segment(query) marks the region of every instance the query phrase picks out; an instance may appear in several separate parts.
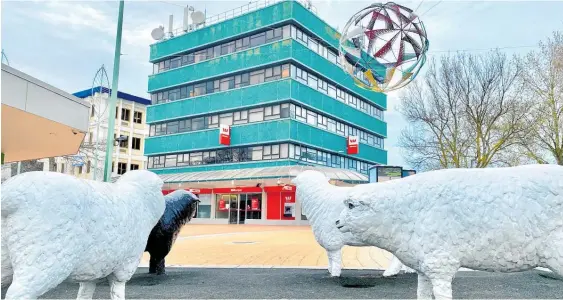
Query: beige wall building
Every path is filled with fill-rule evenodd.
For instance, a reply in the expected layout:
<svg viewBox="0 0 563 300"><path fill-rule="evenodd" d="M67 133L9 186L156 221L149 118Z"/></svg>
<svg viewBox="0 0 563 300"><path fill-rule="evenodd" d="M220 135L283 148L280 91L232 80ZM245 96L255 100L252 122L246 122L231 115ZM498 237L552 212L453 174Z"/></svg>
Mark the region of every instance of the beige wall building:
<svg viewBox="0 0 563 300"><path fill-rule="evenodd" d="M152 101L119 91L116 107L116 117L114 135L108 140L107 135L109 111L108 106L111 91L106 88L97 87L75 93L76 97L84 99L91 104L89 129L79 152L76 156L61 157L57 159L57 171L88 179L102 180L103 176L106 142L114 142L113 163L112 177L116 177L130 170L146 169L147 160L144 154L144 143L149 131L149 127L146 123L146 108Z"/></svg>

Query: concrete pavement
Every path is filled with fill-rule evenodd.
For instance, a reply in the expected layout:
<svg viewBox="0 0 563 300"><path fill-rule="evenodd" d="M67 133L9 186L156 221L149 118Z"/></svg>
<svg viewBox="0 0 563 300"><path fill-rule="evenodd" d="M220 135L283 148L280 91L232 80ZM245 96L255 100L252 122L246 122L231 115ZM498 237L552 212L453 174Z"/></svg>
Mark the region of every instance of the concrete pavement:
<svg viewBox="0 0 563 300"><path fill-rule="evenodd" d="M392 278L382 278L380 272L369 270L345 270L340 278L330 278L326 270L284 269L203 269L171 268L165 276L157 276L146 274L147 268L141 268L126 286L126 299L133 299L383 299L416 299L417 278L415 274L401 274ZM540 270L521 273L505 274L477 272L459 272L453 282L453 299L563 299L563 281L539 276ZM45 299L75 299L79 284L66 282L41 297ZM97 285L94 299L109 298L109 287L106 281ZM6 294L3 288L2 295Z"/></svg>
<svg viewBox="0 0 563 300"><path fill-rule="evenodd" d="M166 260L168 266L175 266L230 267L306 267L323 268L328 265L328 259L323 248L318 245L309 226L263 226L241 225L201 225L189 224L184 227ZM390 261L391 254L383 250L373 247L347 247L343 248L343 268L355 268L386 269ZM148 266L149 255L145 253L140 266Z"/></svg>

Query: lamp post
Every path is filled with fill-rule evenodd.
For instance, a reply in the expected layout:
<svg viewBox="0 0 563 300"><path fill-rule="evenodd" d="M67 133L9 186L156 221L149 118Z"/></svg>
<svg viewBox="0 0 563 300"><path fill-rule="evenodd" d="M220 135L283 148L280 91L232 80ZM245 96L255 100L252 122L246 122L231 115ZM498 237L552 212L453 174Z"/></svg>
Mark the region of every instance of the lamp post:
<svg viewBox="0 0 563 300"><path fill-rule="evenodd" d="M117 28L115 52L114 57L113 76L112 81L110 101L108 106L109 110L108 129L107 136L106 155L104 173L104 181L109 182L111 178L111 173L113 149L114 147L113 138L116 114L116 108L115 110L117 99L120 60L121 52L121 44L122 30L123 18L124 0L119 0L119 8ZM112 140L112 142L108 141Z"/></svg>

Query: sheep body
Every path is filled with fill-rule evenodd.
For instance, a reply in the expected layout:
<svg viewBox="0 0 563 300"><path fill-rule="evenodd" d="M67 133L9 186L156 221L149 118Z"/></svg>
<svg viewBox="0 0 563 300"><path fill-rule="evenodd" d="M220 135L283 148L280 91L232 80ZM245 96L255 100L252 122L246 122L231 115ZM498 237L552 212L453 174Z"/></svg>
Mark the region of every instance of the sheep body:
<svg viewBox="0 0 563 300"><path fill-rule="evenodd" d="M351 188L349 187L338 187L329 183L329 179L319 172L307 170L299 174L293 181L296 185L296 195L302 205L304 215L306 215L313 232L315 239L327 252L329 263L328 269L330 274L336 277L340 276L342 268L341 250L345 245L362 247L366 246L370 246L358 240L350 233L341 233L336 226L334 222L339 216L344 207L343 202ZM391 276L396 274L403 270L407 272L414 272L409 268L405 267L402 263L395 258L383 276Z"/></svg>
<svg viewBox="0 0 563 300"><path fill-rule="evenodd" d="M165 274L165 258L169 253L183 225L190 221L195 214L197 204L199 200L197 196L190 192L185 190L177 190L165 196L166 207L164 213L158 222L151 231L147 243L145 251L150 253L149 272L158 275Z"/></svg>
<svg viewBox="0 0 563 300"><path fill-rule="evenodd" d="M115 184L79 179L69 175L51 172L29 172L11 178L2 185L2 273L13 274L2 278L3 285L11 283L5 299L36 298L53 288L66 279L80 282L79 298L91 298L95 288L95 280L108 277L111 285L112 299L124 297L125 282L129 280L138 266L150 232L165 210L164 198L161 192L163 181L154 173L142 170L126 172Z"/></svg>
<svg viewBox="0 0 563 300"><path fill-rule="evenodd" d="M547 268L563 276L563 167L551 165L530 165L521 167L481 169L449 169L423 173L402 179L376 184L359 185L349 190L345 203L347 208L342 211L337 223L342 232L349 233L361 241L387 250L393 253L404 263L418 271L418 298L452 299L451 282L460 266L476 270L503 272L517 272L539 267Z"/></svg>

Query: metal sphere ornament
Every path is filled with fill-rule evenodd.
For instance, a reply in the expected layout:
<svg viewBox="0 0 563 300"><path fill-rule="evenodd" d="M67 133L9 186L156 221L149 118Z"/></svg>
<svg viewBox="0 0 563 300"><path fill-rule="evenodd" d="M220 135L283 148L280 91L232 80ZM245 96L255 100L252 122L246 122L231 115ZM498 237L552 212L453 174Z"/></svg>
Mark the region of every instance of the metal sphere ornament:
<svg viewBox="0 0 563 300"><path fill-rule="evenodd" d="M377 92L386 92L399 89L411 82L417 75L426 61L426 53L429 47L429 43L424 25L417 15L410 9L392 2L383 4L376 3L369 6L352 16L343 29L339 49L340 62L344 71L351 75L357 85L365 89Z"/></svg>

